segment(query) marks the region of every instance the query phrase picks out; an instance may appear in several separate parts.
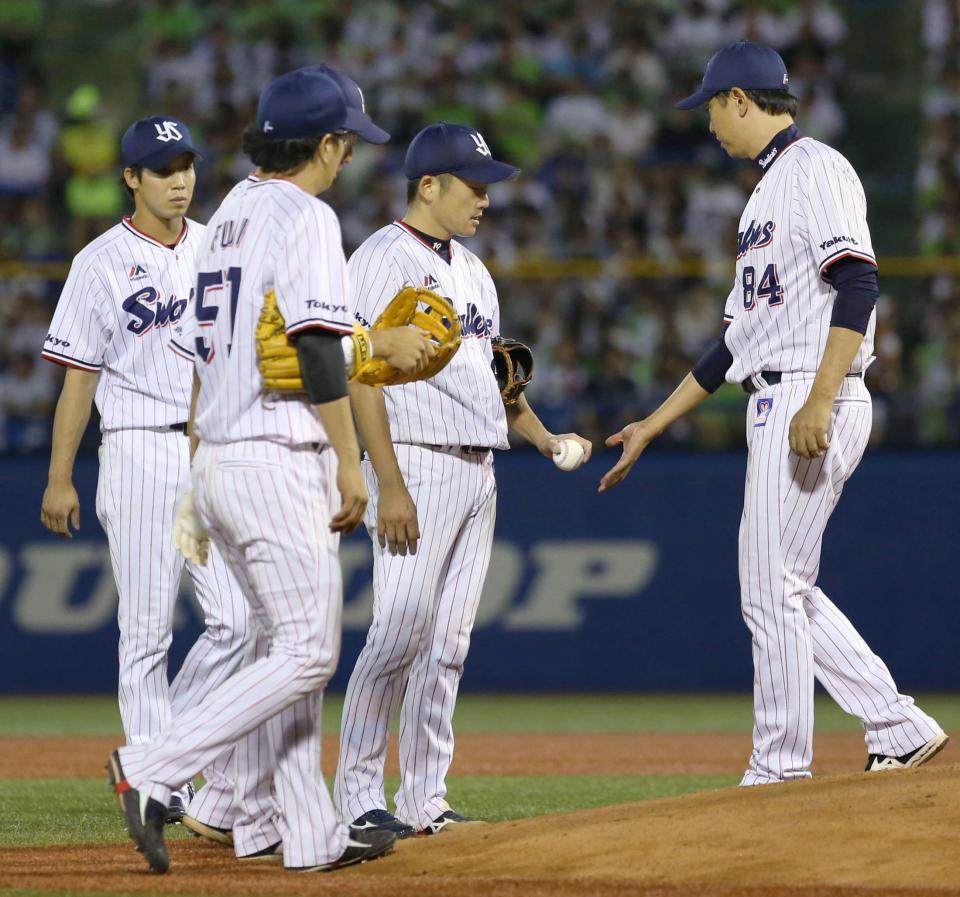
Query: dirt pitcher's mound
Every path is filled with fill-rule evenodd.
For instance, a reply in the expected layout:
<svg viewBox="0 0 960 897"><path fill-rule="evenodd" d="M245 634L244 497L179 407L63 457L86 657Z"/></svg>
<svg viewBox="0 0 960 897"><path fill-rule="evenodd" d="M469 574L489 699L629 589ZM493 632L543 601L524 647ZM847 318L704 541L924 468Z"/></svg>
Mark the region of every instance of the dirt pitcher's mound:
<svg viewBox="0 0 960 897"><path fill-rule="evenodd" d="M491 825L476 824L433 838L400 841L394 854L380 861L327 875L296 875L272 866L252 869L233 860L230 850L196 840L171 843L172 871L164 877L146 875L144 863L127 844L0 851L0 883L18 887L123 893L234 895L308 895L432 897L466 894L479 897L572 897L576 895L613 895L741 897L820 895L832 897L960 895L960 765L906 771L851 775L749 789L726 789L673 798Z"/></svg>
<svg viewBox="0 0 960 897"><path fill-rule="evenodd" d="M542 883L547 879L593 881L599 891L604 882L614 885L630 880L640 886L699 884L699 894L710 894L716 885L772 894L798 886L811 889L829 888L906 889L917 893L960 892L960 765L914 770L829 777L774 786L722 790L466 830L432 840L416 851L404 851L391 865L393 875L440 875L468 879L496 876ZM382 871L372 867L359 873L377 875Z"/></svg>

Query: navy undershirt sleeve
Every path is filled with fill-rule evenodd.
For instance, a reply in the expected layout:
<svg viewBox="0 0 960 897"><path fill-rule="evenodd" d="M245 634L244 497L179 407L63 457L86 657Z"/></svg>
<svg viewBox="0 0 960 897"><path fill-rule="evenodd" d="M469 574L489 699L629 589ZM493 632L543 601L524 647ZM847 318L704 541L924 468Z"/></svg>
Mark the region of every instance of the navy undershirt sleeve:
<svg viewBox="0 0 960 897"><path fill-rule="evenodd" d="M722 337L705 352L696 363L692 370L692 374L700 386L709 393L713 393L724 383L726 374L733 363L733 356Z"/></svg>
<svg viewBox="0 0 960 897"><path fill-rule="evenodd" d="M837 291L830 326L850 329L865 335L870 318L879 296L877 268L868 262L848 257L841 260L832 265L825 271L823 276Z"/></svg>
<svg viewBox="0 0 960 897"><path fill-rule="evenodd" d="M314 328L300 332L295 338L302 379L312 404L324 404L345 397L347 393L347 386L343 351L341 345L342 334L322 328Z"/></svg>

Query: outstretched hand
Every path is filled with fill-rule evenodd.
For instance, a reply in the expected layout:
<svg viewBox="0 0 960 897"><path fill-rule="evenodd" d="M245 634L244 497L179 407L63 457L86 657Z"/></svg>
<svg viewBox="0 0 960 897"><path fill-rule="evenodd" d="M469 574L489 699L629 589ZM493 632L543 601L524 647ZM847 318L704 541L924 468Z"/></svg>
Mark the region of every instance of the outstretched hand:
<svg viewBox="0 0 960 897"><path fill-rule="evenodd" d="M605 444L610 448L622 444L623 452L620 459L601 479L598 491L603 492L615 486L625 479L633 465L655 436L646 426L644 420L629 424L617 433L612 435L605 440Z"/></svg>

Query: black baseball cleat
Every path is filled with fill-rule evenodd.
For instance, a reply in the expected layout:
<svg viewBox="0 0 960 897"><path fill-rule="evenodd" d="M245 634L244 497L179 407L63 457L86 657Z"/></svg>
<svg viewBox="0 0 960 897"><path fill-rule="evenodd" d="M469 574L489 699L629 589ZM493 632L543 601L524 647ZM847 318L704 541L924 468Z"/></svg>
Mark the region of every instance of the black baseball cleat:
<svg viewBox="0 0 960 897"><path fill-rule="evenodd" d="M945 733L940 733L918 748L904 755L898 757L875 754L869 754L865 771L869 772L918 767L933 758L946 744L949 738Z"/></svg>
<svg viewBox="0 0 960 897"><path fill-rule="evenodd" d="M422 833L428 835L434 835L446 830L449 826L454 825L471 822L472 820L452 810L447 810L435 819L424 828Z"/></svg>
<svg viewBox="0 0 960 897"><path fill-rule="evenodd" d="M350 824L351 835L364 831L388 831L393 833L397 839L404 839L415 835L416 831L413 827L402 822L385 809L376 809L364 813Z"/></svg>
<svg viewBox="0 0 960 897"><path fill-rule="evenodd" d="M181 823L184 827L197 837L201 837L223 845L232 847L234 843L232 829L226 828L220 828L209 825L193 817L187 812L182 818Z"/></svg>
<svg viewBox="0 0 960 897"><path fill-rule="evenodd" d="M393 832L373 829L352 833L348 840L346 849L338 859L325 864L303 867L286 867L289 871L308 872L323 872L332 871L352 865L362 863L382 857L391 852L396 841L396 836Z"/></svg>
<svg viewBox="0 0 960 897"><path fill-rule="evenodd" d="M186 814L188 805L195 795L195 790L192 783L188 783L184 788L174 792L171 796L170 802L167 808L167 812L165 823L169 825L177 825L181 824L183 819Z"/></svg>
<svg viewBox="0 0 960 897"><path fill-rule="evenodd" d="M109 782L117 796L129 835L139 851L143 854L153 872L166 873L170 865L168 853L164 840L164 823L168 809L158 801L143 794L129 784L124 776L118 752L116 750L110 755L106 766Z"/></svg>

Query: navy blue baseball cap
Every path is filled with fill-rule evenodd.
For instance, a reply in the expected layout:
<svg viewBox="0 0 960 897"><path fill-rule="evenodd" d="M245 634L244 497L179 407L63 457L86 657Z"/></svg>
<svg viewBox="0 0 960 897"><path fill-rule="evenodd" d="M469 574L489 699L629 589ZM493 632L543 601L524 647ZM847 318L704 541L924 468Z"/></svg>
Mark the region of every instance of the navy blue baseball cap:
<svg viewBox="0 0 960 897"><path fill-rule="evenodd" d="M343 127L347 130L354 132L361 138L370 143L381 144L388 142L390 138L390 134L375 124L366 112L363 94L359 86L353 79L325 64L312 65L304 68L309 71L318 71L331 77L339 86L347 104L347 114L346 121Z"/></svg>
<svg viewBox="0 0 960 897"><path fill-rule="evenodd" d="M290 139L316 137L346 128L347 104L343 93L335 80L323 72L302 68L277 77L267 84L260 96L257 113L257 123L263 135L276 139Z"/></svg>
<svg viewBox="0 0 960 897"><path fill-rule="evenodd" d="M717 93L736 87L746 90L788 90L789 79L786 67L780 55L770 47L748 41L741 41L717 51L707 63L700 89L690 96L676 103L675 107L682 110L691 110L707 102Z"/></svg>
<svg viewBox="0 0 960 897"><path fill-rule="evenodd" d="M413 180L426 175L451 174L466 180L486 184L502 181L517 175L521 169L514 166L494 160L483 136L474 128L462 125L439 122L423 129L412 140L407 151L404 164L404 172L407 179Z"/></svg>
<svg viewBox="0 0 960 897"><path fill-rule="evenodd" d="M189 129L184 122L174 116L164 115L157 115L138 120L127 129L121 140L121 164L125 167L142 167L154 170L163 169L169 162L182 153L189 152L199 159L200 155L194 147Z"/></svg>

